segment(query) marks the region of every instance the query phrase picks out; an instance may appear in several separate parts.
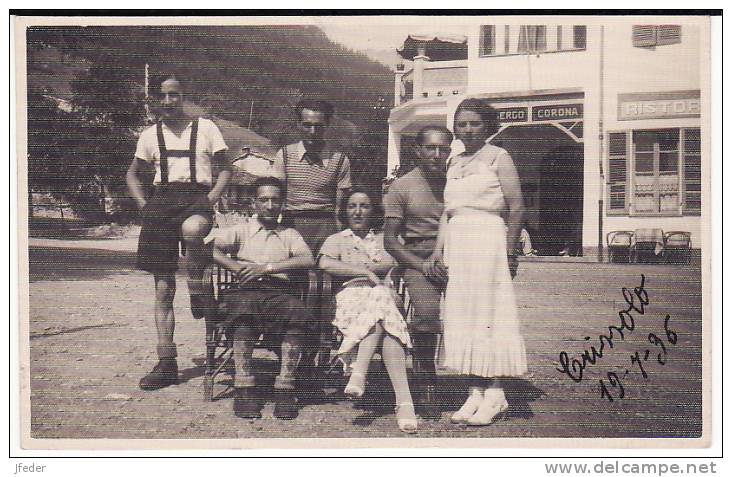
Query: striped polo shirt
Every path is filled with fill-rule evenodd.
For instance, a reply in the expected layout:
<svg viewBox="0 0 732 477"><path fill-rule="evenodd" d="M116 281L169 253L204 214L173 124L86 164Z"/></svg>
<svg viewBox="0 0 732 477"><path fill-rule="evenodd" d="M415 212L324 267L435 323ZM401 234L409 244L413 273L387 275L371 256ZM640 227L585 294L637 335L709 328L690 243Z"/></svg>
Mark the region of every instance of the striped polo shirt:
<svg viewBox="0 0 732 477"><path fill-rule="evenodd" d="M341 189L347 189L351 187L350 164L348 157L340 152L330 152L324 151L319 154L319 160L314 160L308 155L302 142L286 146L277 153L273 167L277 177L285 181L287 191L286 210L295 212L312 211L319 211L334 212L336 207L336 190Z"/></svg>

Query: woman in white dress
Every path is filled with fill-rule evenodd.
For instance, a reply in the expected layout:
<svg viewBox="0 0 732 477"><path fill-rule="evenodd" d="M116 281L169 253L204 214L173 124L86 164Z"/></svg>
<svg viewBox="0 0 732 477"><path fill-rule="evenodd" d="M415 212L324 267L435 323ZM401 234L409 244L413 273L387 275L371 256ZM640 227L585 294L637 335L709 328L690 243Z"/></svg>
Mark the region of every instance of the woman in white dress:
<svg viewBox="0 0 732 477"><path fill-rule="evenodd" d="M505 150L486 143L486 139L498 130L496 110L479 99L465 99L455 112L454 131L465 147L465 151L451 158L448 165L447 180L444 194L445 210L441 224L439 241L433 259L443 258L449 270L449 280L445 297L442 365L459 373L476 377L466 402L451 418L452 422L486 426L507 412L508 406L499 377L523 375L527 370L525 346L520 332L512 280L516 267L516 248L520 234L524 208L519 179L511 157Z"/></svg>
<svg viewBox="0 0 732 477"><path fill-rule="evenodd" d="M356 399L364 394L369 363L379 347L394 390L397 404L397 425L403 432L412 433L417 430L417 421L407 378L405 349L412 346L406 323L396 303L387 274L397 263L384 249L382 233L377 230L384 217L375 198L366 189L354 188L343 198L340 220L349 227L329 237L320 248L318 266L343 282L336 296L336 310L334 324L344 336L338 352L339 358L351 368L351 376L343 394Z"/></svg>

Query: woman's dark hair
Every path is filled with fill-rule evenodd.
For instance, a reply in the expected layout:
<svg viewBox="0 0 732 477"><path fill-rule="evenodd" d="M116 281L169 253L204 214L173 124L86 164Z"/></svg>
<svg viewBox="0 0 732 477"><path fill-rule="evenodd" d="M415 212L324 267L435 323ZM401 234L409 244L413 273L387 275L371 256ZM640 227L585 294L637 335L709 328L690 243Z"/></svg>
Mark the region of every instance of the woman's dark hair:
<svg viewBox="0 0 732 477"><path fill-rule="evenodd" d="M459 113L463 111L471 111L477 113L486 125L486 134L488 138L498 132L500 128L500 123L498 117L498 111L490 105L484 100L477 98L469 98L462 101L458 106L454 115L454 120L456 120Z"/></svg>
<svg viewBox="0 0 732 477"><path fill-rule="evenodd" d="M334 113L334 108L332 104L326 101L318 100L305 99L298 102L295 108L295 115L298 121L302 121L302 111L306 109L323 113L327 122L329 123Z"/></svg>
<svg viewBox="0 0 732 477"><path fill-rule="evenodd" d="M339 221L344 225L348 224L347 206L349 200L354 194L359 193L365 194L369 197L372 207L371 223L370 225L372 229L379 230L383 227L384 217L384 211L378 196L371 190L364 187L356 186L343 196L340 206L338 217Z"/></svg>

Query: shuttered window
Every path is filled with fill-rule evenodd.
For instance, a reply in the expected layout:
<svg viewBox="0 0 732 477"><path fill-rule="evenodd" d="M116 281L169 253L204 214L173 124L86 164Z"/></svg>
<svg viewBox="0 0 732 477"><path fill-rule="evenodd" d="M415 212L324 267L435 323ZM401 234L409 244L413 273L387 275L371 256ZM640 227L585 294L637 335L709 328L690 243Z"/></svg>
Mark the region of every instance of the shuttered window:
<svg viewBox="0 0 732 477"><path fill-rule="evenodd" d="M700 215L702 186L700 128L674 128L670 129L639 130L620 132L609 132L608 137L608 168L607 211L608 215L656 216L661 215Z"/></svg>
<svg viewBox="0 0 732 477"><path fill-rule="evenodd" d="M480 56L487 56L496 54L496 42L495 25L481 25L480 48Z"/></svg>
<svg viewBox="0 0 732 477"><path fill-rule="evenodd" d="M652 47L680 43L681 41L681 25L633 25L633 47Z"/></svg>
<svg viewBox="0 0 732 477"><path fill-rule="evenodd" d="M658 25L657 28L657 45L666 45L680 43L681 41L681 25Z"/></svg>
<svg viewBox="0 0 732 477"><path fill-rule="evenodd" d="M556 32L557 40L557 51L561 51L562 49L562 26L560 25L556 27L557 33Z"/></svg>
<svg viewBox="0 0 732 477"><path fill-rule="evenodd" d="M627 214L628 208L627 192L628 172L628 132L608 133L608 176L609 180L608 197L608 215Z"/></svg>
<svg viewBox="0 0 732 477"><path fill-rule="evenodd" d="M700 128L687 128L682 131L682 144L684 168L684 193L683 208L684 214L697 215L701 214L701 159Z"/></svg>
<svg viewBox="0 0 732 477"><path fill-rule="evenodd" d="M573 47L576 49L586 49L586 38L587 34L585 25L574 25L573 28Z"/></svg>

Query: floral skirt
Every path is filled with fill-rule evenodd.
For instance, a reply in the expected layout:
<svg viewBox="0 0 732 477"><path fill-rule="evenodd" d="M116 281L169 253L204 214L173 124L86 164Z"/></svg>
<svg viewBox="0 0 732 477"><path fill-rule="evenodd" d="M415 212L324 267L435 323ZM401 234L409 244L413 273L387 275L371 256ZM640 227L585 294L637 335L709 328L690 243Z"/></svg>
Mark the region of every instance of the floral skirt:
<svg viewBox="0 0 732 477"><path fill-rule="evenodd" d="M391 288L381 286L353 286L344 288L336 296L336 311L333 323L343 335L343 340L337 354L347 364L353 360L358 343L368 335L376 323L381 323L386 333L392 335L407 347L412 347L411 342L407 329L407 324L394 300Z"/></svg>

